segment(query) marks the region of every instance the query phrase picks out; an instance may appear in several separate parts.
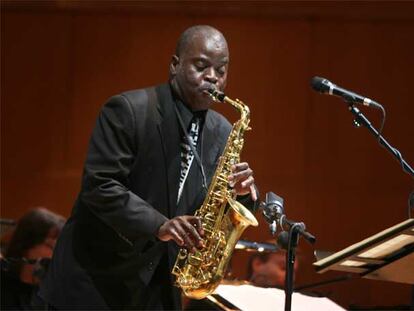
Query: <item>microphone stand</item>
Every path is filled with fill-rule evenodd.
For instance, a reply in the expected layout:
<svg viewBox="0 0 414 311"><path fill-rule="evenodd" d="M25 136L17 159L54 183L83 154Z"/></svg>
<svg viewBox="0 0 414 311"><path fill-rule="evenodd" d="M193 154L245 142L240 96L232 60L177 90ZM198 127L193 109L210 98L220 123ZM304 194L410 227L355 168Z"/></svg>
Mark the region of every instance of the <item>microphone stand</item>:
<svg viewBox="0 0 414 311"><path fill-rule="evenodd" d="M263 216L269 224L269 228L273 237L275 235L278 223L282 229L277 239L277 243L282 249L287 249L286 258L285 292L285 311L291 311L291 304L293 288L294 270L294 266L296 254L296 248L298 244L300 235L304 237L309 243L313 244L317 239L310 233L305 230L306 228L304 222L297 222L287 219L283 207L283 199L272 192L268 192L266 195L266 202L262 202L263 210ZM288 228L288 233L284 228L286 227ZM286 234L288 234L288 238L286 242Z"/></svg>
<svg viewBox="0 0 414 311"><path fill-rule="evenodd" d="M289 228L286 258L286 265L285 288L285 311L291 311L291 306L293 289L294 271L294 265L296 258L296 248L298 244L300 235L302 235L309 243L313 244L316 240L314 236L305 230L305 224L301 222L296 222L289 220L283 214L280 220L281 227L285 225Z"/></svg>
<svg viewBox="0 0 414 311"><path fill-rule="evenodd" d="M400 152L389 144L385 138L373 127L371 123L359 109L354 106L351 98L345 101L348 103L350 112L355 116L354 124L358 129L362 124L378 139L379 143L395 157L400 163L404 171L409 174L414 178L414 171L412 167L403 159Z"/></svg>

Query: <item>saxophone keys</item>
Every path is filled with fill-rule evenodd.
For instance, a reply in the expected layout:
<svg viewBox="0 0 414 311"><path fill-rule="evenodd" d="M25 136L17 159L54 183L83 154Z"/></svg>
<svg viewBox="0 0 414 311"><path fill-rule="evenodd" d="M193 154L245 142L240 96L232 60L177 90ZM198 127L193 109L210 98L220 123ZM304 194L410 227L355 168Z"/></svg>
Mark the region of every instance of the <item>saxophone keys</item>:
<svg viewBox="0 0 414 311"><path fill-rule="evenodd" d="M200 256L200 252L196 252L195 254L190 254L188 257L188 263L194 266L194 267L198 267L200 266L202 262L202 258Z"/></svg>
<svg viewBox="0 0 414 311"><path fill-rule="evenodd" d="M179 259L185 259L187 257L188 253L187 249L183 248L181 248L178 255Z"/></svg>

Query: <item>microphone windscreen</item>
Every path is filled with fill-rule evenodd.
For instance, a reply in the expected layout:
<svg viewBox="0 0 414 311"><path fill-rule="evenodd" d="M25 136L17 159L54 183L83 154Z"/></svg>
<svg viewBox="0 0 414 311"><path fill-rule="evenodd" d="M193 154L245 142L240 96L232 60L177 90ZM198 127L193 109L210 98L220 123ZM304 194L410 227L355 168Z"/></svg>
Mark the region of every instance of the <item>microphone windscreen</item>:
<svg viewBox="0 0 414 311"><path fill-rule="evenodd" d="M311 79L311 86L315 91L323 93L329 90L329 87L327 83L324 82L329 81L324 78L322 78L320 77L316 76Z"/></svg>
<svg viewBox="0 0 414 311"><path fill-rule="evenodd" d="M279 196L272 192L268 192L267 194L266 192L266 204L271 205L271 204L275 204L282 208L283 208L284 204L284 202L283 198Z"/></svg>

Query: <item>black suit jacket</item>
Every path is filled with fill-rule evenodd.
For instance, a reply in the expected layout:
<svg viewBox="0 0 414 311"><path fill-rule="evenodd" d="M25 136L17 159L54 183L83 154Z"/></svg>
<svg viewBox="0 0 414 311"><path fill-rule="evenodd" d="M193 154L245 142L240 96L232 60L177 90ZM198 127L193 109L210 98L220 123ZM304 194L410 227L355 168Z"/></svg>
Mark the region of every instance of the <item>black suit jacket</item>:
<svg viewBox="0 0 414 311"><path fill-rule="evenodd" d="M151 88L131 91L112 97L102 109L91 138L83 175L82 188L74 207L72 215L65 226L57 244L47 276L41 285L40 296L53 306L74 309L118 309L139 304L139 292L148 285L162 256L168 254L170 269L174 262L177 249L172 243L161 242L154 237L158 229L167 219L176 216L180 165L180 149L181 135L174 107L175 103L169 84ZM209 184L218 160L224 148L231 126L225 118L216 112L209 110L206 115L201 141L202 161ZM184 187L186 206L179 208L186 214L191 214L201 205L205 195L200 178L196 178ZM197 172L194 161L190 172ZM175 306L179 307L178 296Z"/></svg>

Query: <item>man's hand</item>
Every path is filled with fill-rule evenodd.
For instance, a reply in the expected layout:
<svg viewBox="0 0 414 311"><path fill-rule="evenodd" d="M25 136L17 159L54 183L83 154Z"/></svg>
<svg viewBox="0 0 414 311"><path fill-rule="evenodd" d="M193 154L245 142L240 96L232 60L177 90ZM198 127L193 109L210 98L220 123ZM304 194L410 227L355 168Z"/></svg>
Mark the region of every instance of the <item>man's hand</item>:
<svg viewBox="0 0 414 311"><path fill-rule="evenodd" d="M165 222L159 229L157 236L161 241L166 241L173 240L180 246L185 247L192 252L196 251L196 248L201 248L205 245L203 245L202 237L204 234L202 227L200 218L194 216L190 216L187 215L183 216L178 216Z"/></svg>
<svg viewBox="0 0 414 311"><path fill-rule="evenodd" d="M257 194L256 189L254 185L253 171L246 162L242 162L232 166L233 174L229 176L229 181L234 190L237 195L245 195L250 193L253 201L257 201Z"/></svg>

